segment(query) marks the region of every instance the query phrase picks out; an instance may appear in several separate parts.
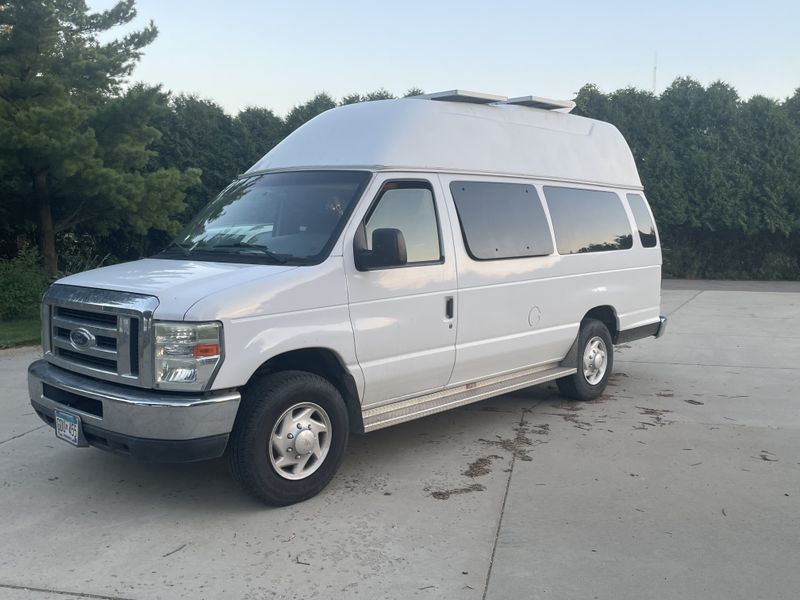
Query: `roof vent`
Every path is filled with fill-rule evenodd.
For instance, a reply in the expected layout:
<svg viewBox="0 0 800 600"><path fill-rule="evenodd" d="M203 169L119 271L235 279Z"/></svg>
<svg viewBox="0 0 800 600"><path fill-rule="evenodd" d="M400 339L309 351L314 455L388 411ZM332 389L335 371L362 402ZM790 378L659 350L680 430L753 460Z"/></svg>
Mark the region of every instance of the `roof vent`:
<svg viewBox="0 0 800 600"><path fill-rule="evenodd" d="M535 96L524 96L505 100L502 104L517 105L559 112L568 113L576 106L575 102L568 100L557 100Z"/></svg>
<svg viewBox="0 0 800 600"><path fill-rule="evenodd" d="M505 102L509 99L505 96L500 96L478 92L474 92L456 89L452 90L414 96L414 98L426 99L442 101L471 103L480 104L488 104Z"/></svg>
<svg viewBox="0 0 800 600"><path fill-rule="evenodd" d="M479 104L496 104L523 106L557 112L568 113L576 106L575 102L568 100L558 100L542 97L529 95L510 99L505 96L456 89L452 90L414 96L411 98Z"/></svg>

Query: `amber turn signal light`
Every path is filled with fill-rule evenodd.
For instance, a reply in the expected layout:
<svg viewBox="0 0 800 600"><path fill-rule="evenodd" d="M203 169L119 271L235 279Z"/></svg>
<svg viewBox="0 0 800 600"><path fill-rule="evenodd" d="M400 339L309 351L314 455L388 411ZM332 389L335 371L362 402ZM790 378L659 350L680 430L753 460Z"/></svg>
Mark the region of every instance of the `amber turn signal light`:
<svg viewBox="0 0 800 600"><path fill-rule="evenodd" d="M219 344L202 344L193 346L192 353L194 357L203 357L218 356L220 353L220 348Z"/></svg>

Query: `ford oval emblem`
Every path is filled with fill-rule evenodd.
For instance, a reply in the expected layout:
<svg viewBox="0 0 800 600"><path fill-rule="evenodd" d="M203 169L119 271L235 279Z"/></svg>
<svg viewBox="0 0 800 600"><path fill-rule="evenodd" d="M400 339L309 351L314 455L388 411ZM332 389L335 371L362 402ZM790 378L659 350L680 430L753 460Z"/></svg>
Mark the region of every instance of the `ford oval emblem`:
<svg viewBox="0 0 800 600"><path fill-rule="evenodd" d="M79 329L72 330L69 336L71 344L77 349L85 350L95 345L96 340L94 334L83 328L77 328Z"/></svg>

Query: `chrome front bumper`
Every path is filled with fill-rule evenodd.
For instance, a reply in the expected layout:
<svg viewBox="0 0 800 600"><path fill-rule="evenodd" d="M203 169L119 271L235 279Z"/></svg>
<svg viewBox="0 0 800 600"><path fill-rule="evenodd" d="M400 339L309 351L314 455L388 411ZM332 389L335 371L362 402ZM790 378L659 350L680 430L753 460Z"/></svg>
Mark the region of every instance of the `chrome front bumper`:
<svg viewBox="0 0 800 600"><path fill-rule="evenodd" d="M55 408L78 414L87 430L93 429L114 434L121 438L170 442L188 442L199 438L226 437L232 430L241 397L238 391L179 393L142 389L106 382L68 371L52 365L43 359L30 364L28 371L28 386L32 405L43 418L52 417Z"/></svg>

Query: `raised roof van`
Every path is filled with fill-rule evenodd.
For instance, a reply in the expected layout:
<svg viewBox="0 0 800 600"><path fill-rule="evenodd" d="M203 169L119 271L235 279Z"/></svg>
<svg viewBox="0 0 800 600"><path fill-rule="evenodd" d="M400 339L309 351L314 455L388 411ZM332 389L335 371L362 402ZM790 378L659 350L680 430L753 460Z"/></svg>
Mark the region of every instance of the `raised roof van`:
<svg viewBox="0 0 800 600"><path fill-rule="evenodd" d="M562 394L582 401L601 395L612 372L614 344L664 333L665 319L660 316L661 253L657 231L630 151L620 132L609 124L568 114L573 104L532 97L515 99L458 91L343 106L323 113L294 132L219 194L166 250L154 257L61 278L43 297L43 357L28 368L32 407L63 441L150 460L191 461L227 456L233 476L262 501L281 506L316 495L335 475L351 432L368 432L555 379Z"/></svg>

